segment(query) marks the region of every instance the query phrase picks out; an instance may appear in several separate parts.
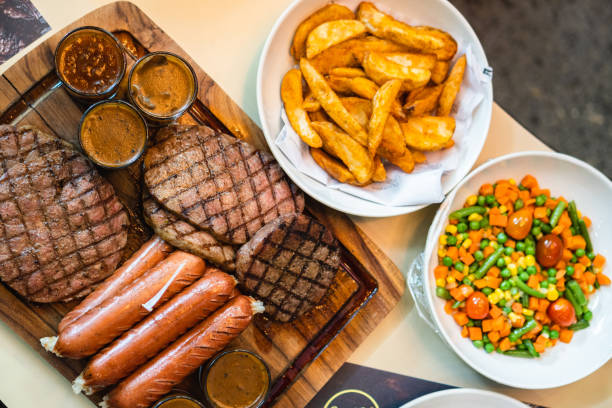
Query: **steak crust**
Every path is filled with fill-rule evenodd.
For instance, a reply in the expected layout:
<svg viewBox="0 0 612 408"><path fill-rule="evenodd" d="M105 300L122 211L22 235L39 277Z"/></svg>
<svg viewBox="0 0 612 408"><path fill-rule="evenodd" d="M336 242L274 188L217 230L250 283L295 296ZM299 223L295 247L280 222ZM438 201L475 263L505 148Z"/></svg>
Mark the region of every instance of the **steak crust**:
<svg viewBox="0 0 612 408"><path fill-rule="evenodd" d="M235 249L230 245L221 243L214 238L211 234L198 228L183 220L163 208L156 200L146 193L143 199L143 211L145 220L157 235L172 245L201 257L213 263L227 271L234 271L235 267Z"/></svg>
<svg viewBox="0 0 612 408"><path fill-rule="evenodd" d="M217 132L206 126L175 125L160 130L156 136L155 143L147 152L144 159L144 181L153 197L167 209L187 220L192 224L211 233L218 240L233 244L243 244L263 226L283 214L301 212L304 207L304 197L294 184L289 181L276 161L267 153L258 151L249 145L231 136Z"/></svg>
<svg viewBox="0 0 612 408"><path fill-rule="evenodd" d="M0 230L0 279L24 297L34 302L52 302L86 293L89 287L112 273L120 260L127 240L128 216L110 184L102 177L87 159L66 142L31 127L0 126L0 218L3 224Z"/></svg>
<svg viewBox="0 0 612 408"><path fill-rule="evenodd" d="M236 274L242 286L253 296L264 302L267 316L284 323L304 314L321 301L331 285L338 270L340 261L340 249L337 241L326 227L307 215L301 214L286 214L269 223L257 232L250 241L239 249L236 260Z"/></svg>

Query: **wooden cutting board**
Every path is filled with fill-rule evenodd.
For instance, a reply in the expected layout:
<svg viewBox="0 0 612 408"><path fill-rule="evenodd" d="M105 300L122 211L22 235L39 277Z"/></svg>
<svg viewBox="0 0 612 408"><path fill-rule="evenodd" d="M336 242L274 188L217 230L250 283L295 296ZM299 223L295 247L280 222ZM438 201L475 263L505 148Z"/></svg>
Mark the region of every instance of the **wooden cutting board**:
<svg viewBox="0 0 612 408"><path fill-rule="evenodd" d="M260 319L245 332L233 345L253 349L264 357L272 372L273 382L277 379L279 394L273 405L280 407L303 407L326 382L401 298L405 285L401 273L385 254L347 217L312 200L307 200L307 210L329 227L342 244L346 252L344 269L340 271L334 285L320 307L294 322L282 325ZM191 63L199 79L198 103L180 121L205 123L219 129L223 129L261 149L268 150L261 130L185 52L136 6L128 2L116 2L95 10L54 35L8 69L0 78L0 123L30 124L74 142L80 117L85 107L72 100L58 84L53 69L53 55L56 45L65 33L77 27L87 25L100 26L116 34L133 57L129 64L133 64L135 57L143 53L164 50L176 53ZM5 286L0 284L0 317L35 350L71 382L82 369L85 362L55 358L40 347L38 338L55 334L61 317L76 303L35 304L27 302ZM114 186L117 193L131 213L132 223L126 257L150 235L138 212L140 199L139 180L139 166L135 165L123 170L103 173Z"/></svg>

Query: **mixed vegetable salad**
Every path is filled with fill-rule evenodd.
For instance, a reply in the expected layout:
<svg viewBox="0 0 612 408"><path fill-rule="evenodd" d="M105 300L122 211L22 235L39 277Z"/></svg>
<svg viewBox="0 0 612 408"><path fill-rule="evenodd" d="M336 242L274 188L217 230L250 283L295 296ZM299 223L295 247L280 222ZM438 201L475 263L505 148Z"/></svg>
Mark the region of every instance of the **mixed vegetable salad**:
<svg viewBox="0 0 612 408"><path fill-rule="evenodd" d="M610 285L610 280L602 271L605 261L603 256L594 252L588 229L592 221L579 212L574 202L561 197L552 198L548 189L542 189L534 177L527 174L518 185L514 179L502 180L481 186L477 195L468 196L463 208L451 213L444 234L439 237L438 264L434 271L437 296L446 300L445 309L461 328L461 335L470 339L476 348L482 348L489 353L495 351L512 356L534 358L559 341L569 343L575 331L587 328L593 316L588 307L588 297L603 285Z"/></svg>

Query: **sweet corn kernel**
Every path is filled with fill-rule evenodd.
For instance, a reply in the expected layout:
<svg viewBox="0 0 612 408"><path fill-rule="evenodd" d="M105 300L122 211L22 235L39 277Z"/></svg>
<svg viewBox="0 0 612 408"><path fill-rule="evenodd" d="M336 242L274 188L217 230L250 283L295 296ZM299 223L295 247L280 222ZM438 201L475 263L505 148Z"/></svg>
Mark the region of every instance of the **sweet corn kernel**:
<svg viewBox="0 0 612 408"><path fill-rule="evenodd" d="M513 296L514 301L515 300L519 300L520 298L520 293Z"/></svg>
<svg viewBox="0 0 612 408"><path fill-rule="evenodd" d="M512 300L512 296L509 290L504 292L504 299L508 302Z"/></svg>
<svg viewBox="0 0 612 408"><path fill-rule="evenodd" d="M467 206L474 206L477 202L477 197L476 195L472 195L468 197L466 201Z"/></svg>
<svg viewBox="0 0 612 408"><path fill-rule="evenodd" d="M559 298L559 294L556 288L554 287L553 287L549 289L547 293L547 299L550 301L554 301L558 299Z"/></svg>
<svg viewBox="0 0 612 408"><path fill-rule="evenodd" d="M535 257L532 255L526 255L525 258L525 264L527 267L530 266L534 266L536 261L535 262Z"/></svg>
<svg viewBox="0 0 612 408"><path fill-rule="evenodd" d="M449 224L446 228L445 231L453 235L455 235L457 232L457 227L454 225Z"/></svg>
<svg viewBox="0 0 612 408"><path fill-rule="evenodd" d="M602 268L600 267L593 267L593 271L596 275L597 274L602 272Z"/></svg>
<svg viewBox="0 0 612 408"><path fill-rule="evenodd" d="M509 265L512 261L512 260L509 256L505 256L504 259L506 265Z"/></svg>
<svg viewBox="0 0 612 408"><path fill-rule="evenodd" d="M583 218L582 217L581 211L579 210L577 210L577 214L579 219Z"/></svg>
<svg viewBox="0 0 612 408"><path fill-rule="evenodd" d="M470 281L474 281L475 280L475 276L474 274L469 274L467 277Z"/></svg>
<svg viewBox="0 0 612 408"><path fill-rule="evenodd" d="M512 323L514 323L518 318L519 320L519 317L516 313L512 312L511 311L508 315L508 316Z"/></svg>
<svg viewBox="0 0 612 408"><path fill-rule="evenodd" d="M442 245L446 245L447 243L447 235L443 234L444 235L440 235L439 240L439 244Z"/></svg>
<svg viewBox="0 0 612 408"><path fill-rule="evenodd" d="M455 282L455 278L452 276L448 276L446 279L447 283L453 283Z"/></svg>
<svg viewBox="0 0 612 408"><path fill-rule="evenodd" d="M439 248L438 251L438 256L443 258L444 257L446 256L447 252L445 248Z"/></svg>
<svg viewBox="0 0 612 408"><path fill-rule="evenodd" d="M436 280L436 286L440 287L444 287L446 284L446 282L444 278L440 278Z"/></svg>
<svg viewBox="0 0 612 408"><path fill-rule="evenodd" d="M523 315L528 316L532 316L534 315L534 311L530 309L523 309L523 312L522 310Z"/></svg>
<svg viewBox="0 0 612 408"><path fill-rule="evenodd" d="M526 262L525 257L520 257L517 262L519 267L525 269L527 265L526 266Z"/></svg>
<svg viewBox="0 0 612 408"><path fill-rule="evenodd" d="M472 244L472 240L469 238L467 239L462 243L462 247L466 249L468 249Z"/></svg>
<svg viewBox="0 0 612 408"><path fill-rule="evenodd" d="M513 275L516 274L518 268L517 268L516 264L512 263L508 263L506 267Z"/></svg>
<svg viewBox="0 0 612 408"><path fill-rule="evenodd" d="M492 304L496 304L498 303L500 299L497 293L493 292L495 293L491 293L488 297L489 302Z"/></svg>
<svg viewBox="0 0 612 408"><path fill-rule="evenodd" d="M503 291L500 289L498 288L493 292L496 293L499 298L501 298L505 296Z"/></svg>
<svg viewBox="0 0 612 408"><path fill-rule="evenodd" d="M477 213L474 213L470 215L469 214L468 219L470 221L481 221L483 219L482 215Z"/></svg>
<svg viewBox="0 0 612 408"><path fill-rule="evenodd" d="M505 213L508 211L507 207L505 205L501 205L499 208L500 213L504 214Z"/></svg>
<svg viewBox="0 0 612 408"><path fill-rule="evenodd" d="M459 234L455 237L457 238L457 242L460 243L464 240L463 235L461 234Z"/></svg>
<svg viewBox="0 0 612 408"><path fill-rule="evenodd" d="M511 178L507 181L512 185L516 185L516 180L512 178Z"/></svg>

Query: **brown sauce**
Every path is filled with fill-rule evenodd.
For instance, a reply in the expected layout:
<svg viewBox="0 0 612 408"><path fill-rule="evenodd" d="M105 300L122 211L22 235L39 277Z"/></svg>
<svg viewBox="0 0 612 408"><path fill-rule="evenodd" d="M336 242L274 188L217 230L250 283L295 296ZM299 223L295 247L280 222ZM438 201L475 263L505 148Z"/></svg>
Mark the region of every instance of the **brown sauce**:
<svg viewBox="0 0 612 408"><path fill-rule="evenodd" d="M58 71L63 81L79 92L91 94L104 93L114 86L121 79L124 64L122 51L112 37L104 32L91 29L83 29L72 34L65 38L58 51L57 60Z"/></svg>
<svg viewBox="0 0 612 408"><path fill-rule="evenodd" d="M174 115L183 110L192 102L195 88L195 79L187 65L180 59L168 54L157 54L143 59L133 70L130 81L130 90L133 102L143 111L156 115L165 117Z"/></svg>
<svg viewBox="0 0 612 408"><path fill-rule="evenodd" d="M133 108L123 103L110 101L95 106L85 114L80 131L80 140L82 148L95 163L106 167L119 167L131 163L143 152L146 141L146 126L143 120Z"/></svg>
<svg viewBox="0 0 612 408"><path fill-rule="evenodd" d="M264 397L268 390L269 384L269 379L267 371L263 363L254 356L249 353L239 351L227 353L218 358L209 370L204 383L210 402L219 408L244 408L256 406Z"/></svg>
<svg viewBox="0 0 612 408"><path fill-rule="evenodd" d="M202 408L202 405L199 404L190 399L181 397L175 397L177 398L172 398L156 406L155 408Z"/></svg>

